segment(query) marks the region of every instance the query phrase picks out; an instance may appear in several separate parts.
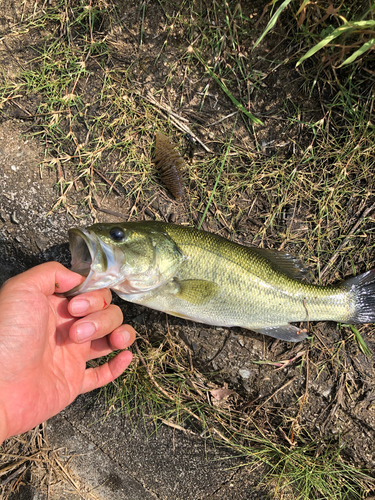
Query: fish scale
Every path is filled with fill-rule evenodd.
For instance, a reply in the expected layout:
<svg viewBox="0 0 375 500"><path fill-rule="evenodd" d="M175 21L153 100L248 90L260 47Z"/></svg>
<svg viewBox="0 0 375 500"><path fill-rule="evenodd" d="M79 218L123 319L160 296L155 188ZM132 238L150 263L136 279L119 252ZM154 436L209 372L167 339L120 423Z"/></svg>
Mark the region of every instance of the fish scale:
<svg viewBox="0 0 375 500"><path fill-rule="evenodd" d="M188 258L186 263L176 273L177 279L184 280L193 278L216 282L220 287L220 292L205 303L204 314L205 318L209 317L210 324L225 326L241 326L252 330L272 326L283 325L289 322L310 321L333 319L337 321L348 321L352 312L348 295L337 286L325 287L305 283L290 278L281 270L275 270L267 259L253 252L251 248L239 245L212 234L181 226L171 226L164 224L163 228ZM177 304L179 309L188 308L188 314L204 322L200 304L187 304L177 297L175 301L166 295L166 307L168 299L171 311ZM163 293L161 288L155 296ZM189 237L189 243L185 243Z"/></svg>
<svg viewBox="0 0 375 500"><path fill-rule="evenodd" d="M190 227L151 221L106 224L95 224L85 229L76 228L69 231L72 254L72 269L87 276L85 282L65 294L72 295L103 287L110 288L123 299L180 317L216 326L238 326L288 341L300 341L307 337L307 332L289 323L294 322L330 320L349 323L375 322L375 269L361 275L331 286L312 285L302 280L306 273L299 262L287 253L273 250L248 247L232 242L220 236Z"/></svg>

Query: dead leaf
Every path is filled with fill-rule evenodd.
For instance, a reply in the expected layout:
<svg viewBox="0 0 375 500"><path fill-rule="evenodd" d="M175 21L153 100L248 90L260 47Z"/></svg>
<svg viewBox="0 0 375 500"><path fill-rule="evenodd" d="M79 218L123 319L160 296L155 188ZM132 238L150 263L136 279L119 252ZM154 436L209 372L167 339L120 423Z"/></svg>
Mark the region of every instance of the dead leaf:
<svg viewBox="0 0 375 500"><path fill-rule="evenodd" d="M326 10L326 12L325 14L319 22L319 24L322 24L329 16L333 15L337 15L339 11L342 6L343 2L342 2L338 8L334 8L333 4L331 2L330 4Z"/></svg>
<svg viewBox="0 0 375 500"><path fill-rule="evenodd" d="M298 22L297 23L297 28L300 28L304 21L305 21L306 15L306 8L305 8L301 11Z"/></svg>
<svg viewBox="0 0 375 500"><path fill-rule="evenodd" d="M306 17L307 7L311 2L307 1L305 2L303 2L296 15L296 16L300 16L299 17L297 24L297 27L300 28L304 21Z"/></svg>
<svg viewBox="0 0 375 500"><path fill-rule="evenodd" d="M331 2L330 4L326 10L326 12L327 16L332 15L333 15L337 14L341 6L337 8L334 8L333 4Z"/></svg>
<svg viewBox="0 0 375 500"><path fill-rule="evenodd" d="M218 401L228 398L230 395L235 394L236 394L235 391L233 391L227 388L223 387L224 388L215 389L210 391L211 395Z"/></svg>

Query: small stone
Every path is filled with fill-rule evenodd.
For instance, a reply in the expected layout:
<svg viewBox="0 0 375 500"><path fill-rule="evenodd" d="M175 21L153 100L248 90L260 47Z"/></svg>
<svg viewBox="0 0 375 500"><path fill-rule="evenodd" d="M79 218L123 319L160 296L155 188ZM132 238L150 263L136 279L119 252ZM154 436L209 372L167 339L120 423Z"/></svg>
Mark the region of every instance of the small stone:
<svg viewBox="0 0 375 500"><path fill-rule="evenodd" d="M244 379L249 379L250 377L251 372L249 370L245 369L240 369L239 372L240 376Z"/></svg>
<svg viewBox="0 0 375 500"><path fill-rule="evenodd" d="M11 215L11 222L15 224L19 224L19 220L17 218L15 210Z"/></svg>

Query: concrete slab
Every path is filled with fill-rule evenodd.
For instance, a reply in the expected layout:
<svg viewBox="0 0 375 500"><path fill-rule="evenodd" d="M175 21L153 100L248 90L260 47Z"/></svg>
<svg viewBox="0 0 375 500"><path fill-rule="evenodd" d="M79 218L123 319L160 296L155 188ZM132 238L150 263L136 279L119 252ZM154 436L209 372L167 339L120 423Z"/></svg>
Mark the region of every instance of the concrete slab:
<svg viewBox="0 0 375 500"><path fill-rule="evenodd" d="M60 448L63 458L71 457L69 467L85 486L86 491L95 491L95 495L106 500L176 500L225 499L230 500L259 499L267 497L256 486L263 471L261 467L256 473L240 468L243 460L230 454L226 448L216 447L199 437L162 425L156 432L153 424L115 412L105 417L106 406L102 399L94 398L92 393L80 397L69 407L60 414L48 421L48 430L49 442L53 447Z"/></svg>

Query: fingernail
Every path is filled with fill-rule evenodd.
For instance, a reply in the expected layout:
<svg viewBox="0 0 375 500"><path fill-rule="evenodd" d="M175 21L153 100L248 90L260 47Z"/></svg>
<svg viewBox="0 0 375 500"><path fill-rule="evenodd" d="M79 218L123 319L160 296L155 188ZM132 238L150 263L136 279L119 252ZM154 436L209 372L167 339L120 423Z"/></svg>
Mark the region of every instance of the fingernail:
<svg viewBox="0 0 375 500"><path fill-rule="evenodd" d="M121 332L123 339L124 343L127 344L129 343L131 337L129 332L125 329Z"/></svg>
<svg viewBox="0 0 375 500"><path fill-rule="evenodd" d="M78 314L83 313L88 310L90 304L87 300L83 299L78 299L70 302L70 309L73 314Z"/></svg>
<svg viewBox="0 0 375 500"><path fill-rule="evenodd" d="M96 329L94 324L89 322L85 322L87 323L81 323L77 326L76 331L76 333L78 341L84 341L91 337L92 337L95 332Z"/></svg>

